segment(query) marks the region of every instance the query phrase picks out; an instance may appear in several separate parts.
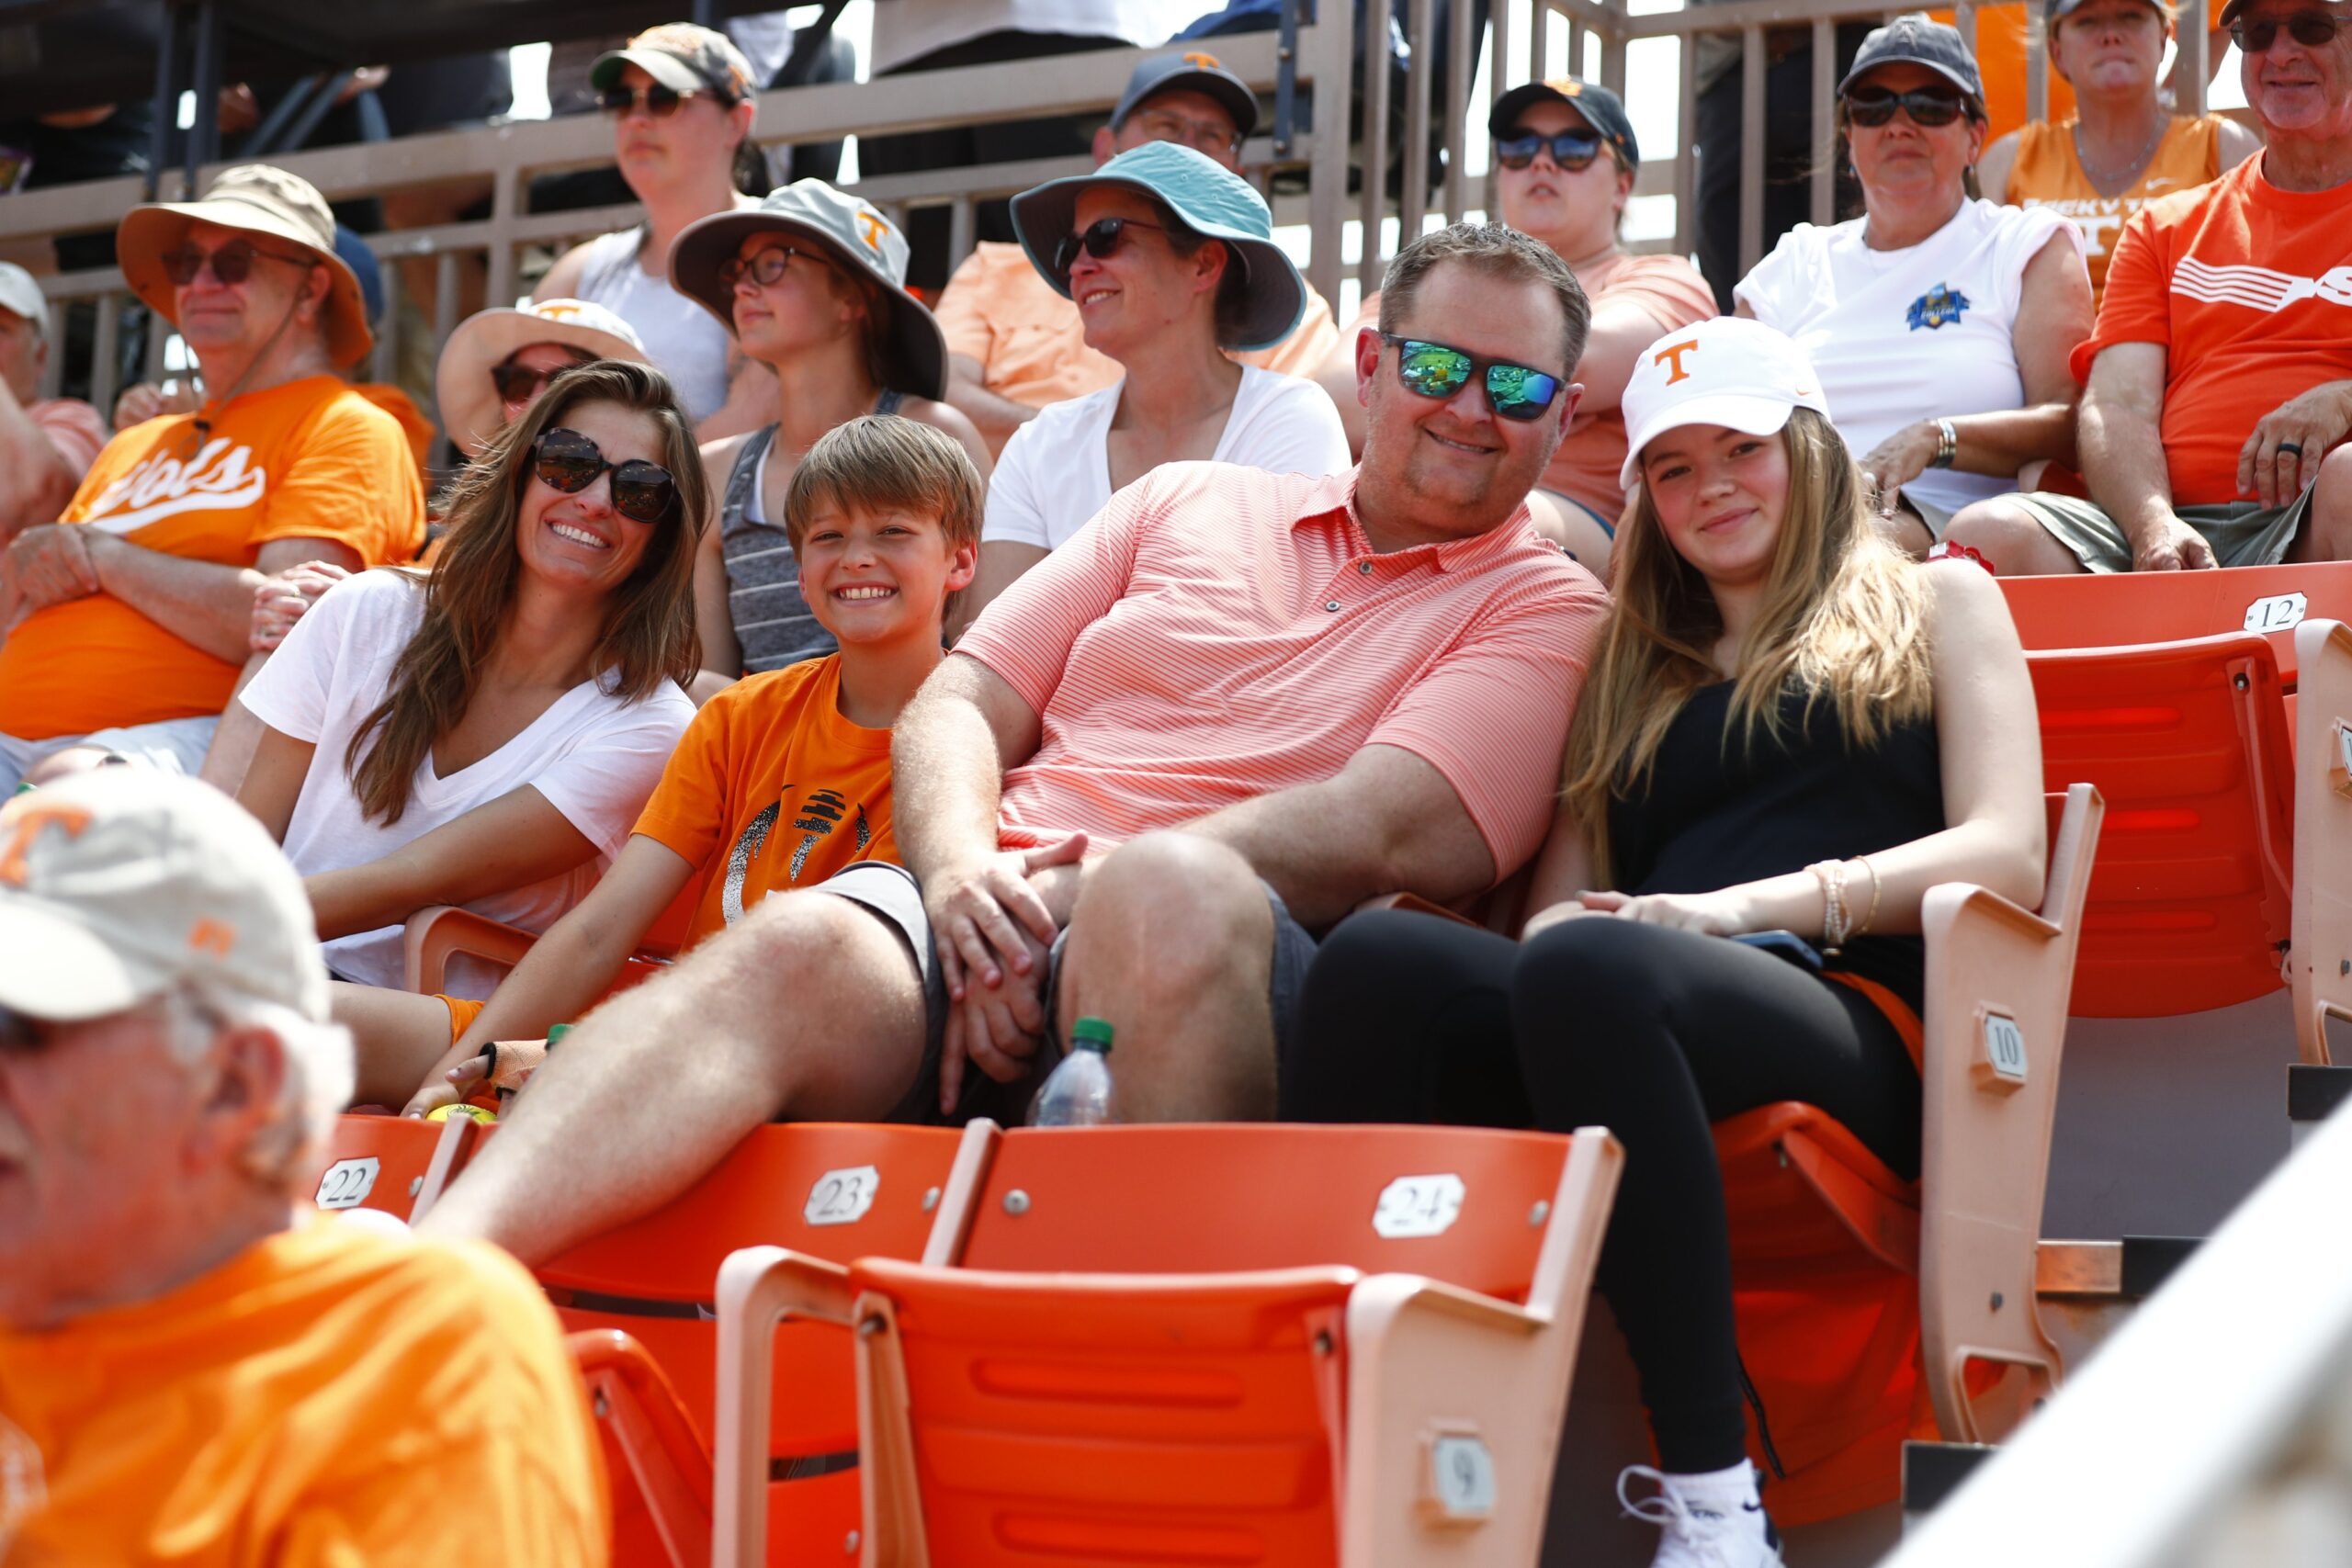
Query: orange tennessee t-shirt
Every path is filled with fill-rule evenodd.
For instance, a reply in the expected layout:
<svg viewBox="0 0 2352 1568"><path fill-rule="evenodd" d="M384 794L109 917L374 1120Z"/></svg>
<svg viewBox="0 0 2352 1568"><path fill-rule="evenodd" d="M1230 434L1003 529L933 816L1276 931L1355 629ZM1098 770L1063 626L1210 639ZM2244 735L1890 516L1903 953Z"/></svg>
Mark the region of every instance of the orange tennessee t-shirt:
<svg viewBox="0 0 2352 1568"><path fill-rule="evenodd" d="M119 434L101 452L61 521L99 527L152 551L232 567L252 566L264 544L281 538L315 537L347 544L369 566L410 559L424 542L424 504L417 469L399 423L334 377L320 376L235 398L211 411L209 431L199 434L193 413L160 417ZM54 604L30 615L0 642L0 734L36 739L220 712L230 696L239 668L191 645L122 600L103 592Z"/></svg>
<svg viewBox="0 0 2352 1568"><path fill-rule="evenodd" d="M2072 353L2072 372L2084 381L2098 351L2117 344L2153 343L2166 350L2161 434L2175 504L2217 504L2252 500L2236 490L2236 467L2245 441L2259 418L2321 383L2352 378L2352 184L2313 193L2286 192L2265 180L2257 154L2198 190L2153 202L2127 224L2113 256L2093 335Z"/></svg>
<svg viewBox="0 0 2352 1568"><path fill-rule="evenodd" d="M498 1564L502 1568L600 1568L608 1559L608 1506L602 1461L581 1382L545 1296L518 1264L488 1245L390 1238L315 1213L176 1290L140 1304L91 1314L50 1332L0 1334L0 1558L15 1568L168 1562L178 1568L405 1568L413 1564Z"/></svg>
<svg viewBox="0 0 2352 1568"><path fill-rule="evenodd" d="M1086 345L1078 307L1046 284L1018 244L984 242L956 268L934 311L951 354L967 356L982 366L985 389L1012 400L1039 408L1107 388L1125 374L1118 363ZM1309 286L1305 313L1290 335L1269 349L1228 355L1236 362L1283 374L1314 377L1339 339L1330 306Z"/></svg>
<svg viewBox="0 0 2352 1568"><path fill-rule="evenodd" d="M2008 182L2007 200L2018 207L2049 207L2069 220L2085 237L2085 254L2096 301L2102 293L2114 246L2126 222L2153 201L2210 183L2219 173L2219 134L2223 117L2210 115L2195 118L2173 117L2140 181L2117 197L2102 196L2082 167L2074 141L2075 120L2070 117L2061 124L2032 123L2023 127Z"/></svg>
<svg viewBox="0 0 2352 1568"><path fill-rule="evenodd" d="M1577 278L1596 309L1606 303L1631 303L1653 319L1661 335L1713 317L1718 313L1713 292L1698 270L1682 257L1662 254L1620 254L1579 269ZM1574 415L1540 482L1543 488L1566 496L1594 513L1613 531L1623 509L1625 494L1618 480L1629 443L1624 420L1618 406L1597 408L1586 403ZM1362 328L1377 326L1380 294L1376 291L1366 297L1348 334L1351 342Z"/></svg>
<svg viewBox="0 0 2352 1568"><path fill-rule="evenodd" d="M813 886L856 862L899 860L891 823L890 731L855 726L839 712L840 654L749 677L711 697L693 719L633 829L700 867L705 880L685 938L688 945L733 923L771 890Z"/></svg>

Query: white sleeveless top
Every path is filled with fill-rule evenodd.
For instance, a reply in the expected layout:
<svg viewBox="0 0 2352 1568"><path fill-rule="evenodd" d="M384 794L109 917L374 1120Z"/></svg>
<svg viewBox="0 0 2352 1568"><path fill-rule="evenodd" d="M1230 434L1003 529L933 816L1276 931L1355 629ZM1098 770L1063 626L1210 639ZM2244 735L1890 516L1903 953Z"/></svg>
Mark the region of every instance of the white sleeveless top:
<svg viewBox="0 0 2352 1568"><path fill-rule="evenodd" d="M698 424L726 401L729 333L701 305L672 288L665 278L648 275L638 264L642 229L634 228L603 235L588 244L576 296L609 309L629 323L643 343L652 362L674 381L691 420Z"/></svg>
<svg viewBox="0 0 2352 1568"><path fill-rule="evenodd" d="M1968 200L1946 225L1917 245L1893 251L1872 251L1862 240L1866 219L1826 228L1799 224L1738 284L1735 293L1759 321L1786 333L1804 349L1820 377L1835 425L1858 459L1901 426L1919 420L2017 409L2025 398L2012 336L2021 299L2023 270L2053 233L2068 236L2081 265L2081 232L2050 209L2021 209ZM2015 478L1930 469L1904 487L1947 511L2017 489Z"/></svg>

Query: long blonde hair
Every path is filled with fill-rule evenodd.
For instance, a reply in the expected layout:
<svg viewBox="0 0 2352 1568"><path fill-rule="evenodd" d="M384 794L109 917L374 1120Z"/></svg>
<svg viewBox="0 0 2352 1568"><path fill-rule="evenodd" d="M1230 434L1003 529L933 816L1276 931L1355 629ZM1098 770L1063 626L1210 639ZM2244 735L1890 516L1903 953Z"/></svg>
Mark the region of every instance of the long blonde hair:
<svg viewBox="0 0 2352 1568"><path fill-rule="evenodd" d="M1826 418L1798 408L1782 433L1789 457L1789 493L1761 606L1741 646L1730 707L1745 745L1753 747L1758 731L1779 741L1783 692L1802 692L1808 720L1814 702L1830 700L1849 746L1870 747L1893 728L1932 712L1933 693L1917 569L1880 540L1866 511L1853 459ZM1611 798L1628 799L1646 788L1660 744L1691 694L1722 679L1708 655L1724 629L1710 586L1667 540L1646 486L1616 545L1612 610L1569 728L1563 796L1584 829L1600 886L1608 880L1607 812Z"/></svg>

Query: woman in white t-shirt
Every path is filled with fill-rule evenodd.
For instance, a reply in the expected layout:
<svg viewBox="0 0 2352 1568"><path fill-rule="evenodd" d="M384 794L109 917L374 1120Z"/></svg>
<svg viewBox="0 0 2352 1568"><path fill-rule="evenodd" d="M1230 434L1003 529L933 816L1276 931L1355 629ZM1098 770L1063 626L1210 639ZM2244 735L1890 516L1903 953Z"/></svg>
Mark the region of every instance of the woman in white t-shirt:
<svg viewBox="0 0 2352 1568"><path fill-rule="evenodd" d="M1271 240L1271 212L1250 184L1187 146L1151 141L1117 155L1091 175L1050 182L1013 198L1012 219L1032 265L1079 308L1087 345L1120 363L1126 376L1100 392L1048 406L1008 440L990 478L978 577L958 610L957 629L1097 513L1117 491L1166 461L1209 459L1283 472L1333 474L1351 465L1344 428L1329 395L1315 382L1236 364L1220 351L1261 349L1288 336L1305 310L1306 285L1287 255Z"/></svg>
<svg viewBox="0 0 2352 1568"><path fill-rule="evenodd" d="M2051 210L1999 207L1978 197L1972 168L1984 143L1986 118L1977 66L1956 30L1913 13L1871 32L1840 87L1838 119L1865 197L1865 216L1828 228L1800 224L1735 289L1739 310L1789 334L1817 367L1837 429L1855 452L1888 538L1917 557L1940 539L1952 513L1972 502L2018 489L2021 469L2074 461L2075 385L2067 357L2092 328L2090 292L2080 231Z"/></svg>
<svg viewBox="0 0 2352 1568"><path fill-rule="evenodd" d="M330 970L345 980L394 987L402 982L401 923L420 907L453 903L533 931L543 931L581 898L626 837L694 711L680 686L698 663L691 604L694 557L709 501L691 429L670 381L647 365L603 360L565 374L516 421L495 434L453 492L446 547L428 574L397 570L362 573L327 591L238 698L266 727L238 798L277 836L307 885Z"/></svg>

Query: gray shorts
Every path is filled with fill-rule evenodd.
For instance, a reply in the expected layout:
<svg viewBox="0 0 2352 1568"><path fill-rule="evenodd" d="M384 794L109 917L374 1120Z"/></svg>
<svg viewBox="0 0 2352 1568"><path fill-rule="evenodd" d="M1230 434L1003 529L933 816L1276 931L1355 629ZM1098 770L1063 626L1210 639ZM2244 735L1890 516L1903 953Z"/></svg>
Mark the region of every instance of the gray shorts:
<svg viewBox="0 0 2352 1568"><path fill-rule="evenodd" d="M2284 559L2310 507L2314 486L2284 507L2266 509L2254 502L2177 507L2177 515L2207 540L2220 567L2275 565ZM2132 549L2120 525L2103 509L2090 500L2039 491L2004 498L2021 505L2092 572L2128 572L2134 569Z"/></svg>
<svg viewBox="0 0 2352 1568"><path fill-rule="evenodd" d="M1047 1048L1039 1052L1029 1074L1011 1084L1000 1084L974 1067L967 1066L955 1115L947 1118L939 1111L939 1073L949 1003L934 942L916 878L901 866L883 862L864 862L845 869L814 889L841 897L866 908L899 932L915 961L923 985L926 1025L922 1056L913 1084L884 1120L896 1122L963 1122L985 1115L1009 1126L1023 1123L1038 1082L1065 1052L1054 1015L1061 963L1069 933L1065 927L1049 949L1043 997L1048 1022ZM1278 892L1265 886L1274 926L1269 992L1277 1061L1283 1060L1292 1042L1306 971L1316 951L1316 938L1295 920Z"/></svg>
<svg viewBox="0 0 2352 1568"><path fill-rule="evenodd" d="M58 752L85 746L107 751L133 765L192 776L198 774L219 721L218 715L207 715L32 741L0 733L0 796L13 791L22 775L39 762Z"/></svg>

